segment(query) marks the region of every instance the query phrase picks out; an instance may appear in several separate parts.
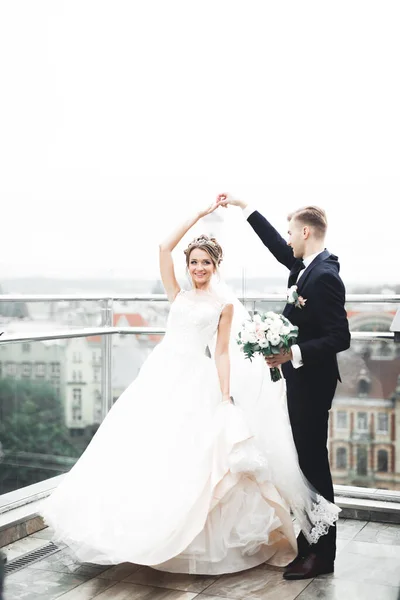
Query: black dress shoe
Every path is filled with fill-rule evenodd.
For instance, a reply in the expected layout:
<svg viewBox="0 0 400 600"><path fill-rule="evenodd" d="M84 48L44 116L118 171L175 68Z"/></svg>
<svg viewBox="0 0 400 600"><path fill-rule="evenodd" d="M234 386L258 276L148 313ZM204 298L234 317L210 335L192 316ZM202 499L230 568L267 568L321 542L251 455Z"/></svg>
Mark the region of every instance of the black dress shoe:
<svg viewBox="0 0 400 600"><path fill-rule="evenodd" d="M298 563L299 561L304 560L305 557L303 556L297 555L285 568L286 570L290 568L294 565Z"/></svg>
<svg viewBox="0 0 400 600"><path fill-rule="evenodd" d="M296 560L288 566L283 575L284 579L289 580L297 580L308 579L316 577L319 575L333 573L334 569L334 565L333 561L325 559L315 554L310 554L309 556L297 561Z"/></svg>

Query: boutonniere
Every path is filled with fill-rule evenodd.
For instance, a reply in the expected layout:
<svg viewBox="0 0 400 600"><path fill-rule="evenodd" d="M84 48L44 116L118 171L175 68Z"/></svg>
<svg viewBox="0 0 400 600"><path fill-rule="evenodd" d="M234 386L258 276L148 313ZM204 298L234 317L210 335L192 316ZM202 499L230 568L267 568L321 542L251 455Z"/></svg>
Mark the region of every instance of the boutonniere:
<svg viewBox="0 0 400 600"><path fill-rule="evenodd" d="M298 308L302 308L304 307L307 300L298 294L298 290L297 285L293 285L288 289L287 294L287 303L291 304L295 304L293 305Z"/></svg>

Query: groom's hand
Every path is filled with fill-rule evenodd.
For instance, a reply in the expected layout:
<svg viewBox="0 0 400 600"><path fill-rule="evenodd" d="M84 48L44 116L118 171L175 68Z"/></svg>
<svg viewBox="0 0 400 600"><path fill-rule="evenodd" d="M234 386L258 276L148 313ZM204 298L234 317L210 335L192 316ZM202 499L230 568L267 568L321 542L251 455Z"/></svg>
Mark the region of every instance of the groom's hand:
<svg viewBox="0 0 400 600"><path fill-rule="evenodd" d="M278 367L283 364L292 360L293 358L292 350L290 348L289 352L285 352L281 350L280 354L274 355L269 356L265 358L267 364L269 368Z"/></svg>
<svg viewBox="0 0 400 600"><path fill-rule="evenodd" d="M218 206L221 206L225 208L229 205L237 206L243 209L246 208L247 204L239 199L233 198L230 194L226 193L222 193L217 196L217 202Z"/></svg>

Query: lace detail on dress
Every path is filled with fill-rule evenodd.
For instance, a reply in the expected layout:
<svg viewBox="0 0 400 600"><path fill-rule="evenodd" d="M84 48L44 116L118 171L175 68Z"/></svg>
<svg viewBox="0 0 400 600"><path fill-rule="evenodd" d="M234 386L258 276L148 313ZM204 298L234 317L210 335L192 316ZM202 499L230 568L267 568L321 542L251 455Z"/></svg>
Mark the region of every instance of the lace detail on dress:
<svg viewBox="0 0 400 600"><path fill-rule="evenodd" d="M164 343L184 353L200 353L204 354L206 348L212 341L217 331L221 313L226 303L213 291L204 291L193 289L191 290L180 290L171 306L167 323L167 328L164 340Z"/></svg>
<svg viewBox="0 0 400 600"><path fill-rule="evenodd" d="M317 543L320 537L327 534L330 527L336 523L339 517L339 513L340 509L336 506L328 501L320 495L317 495L316 501L314 502L311 510L308 515L313 526L308 536L308 541L312 544Z"/></svg>

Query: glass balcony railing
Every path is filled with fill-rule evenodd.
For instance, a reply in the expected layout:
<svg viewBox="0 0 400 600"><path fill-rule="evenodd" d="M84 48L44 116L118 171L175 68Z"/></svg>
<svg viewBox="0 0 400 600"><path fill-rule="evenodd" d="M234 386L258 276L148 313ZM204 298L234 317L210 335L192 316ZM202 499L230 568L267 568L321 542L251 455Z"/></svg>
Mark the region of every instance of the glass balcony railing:
<svg viewBox="0 0 400 600"><path fill-rule="evenodd" d="M164 331L169 308L165 295L144 295L115 297L72 296L0 296L0 357L0 440L1 446L0 495L37 483L68 471L84 450L107 412L123 391L135 378L150 352L161 341ZM347 297L347 307L352 337L351 348L338 356L343 380L338 386L330 418L329 443L331 466L335 484L396 491L400 491L400 344L396 344L389 328L400 302L400 296L352 296ZM248 310L283 310L285 299L280 295L242 298ZM25 307L21 314L16 314L16 304Z"/></svg>

